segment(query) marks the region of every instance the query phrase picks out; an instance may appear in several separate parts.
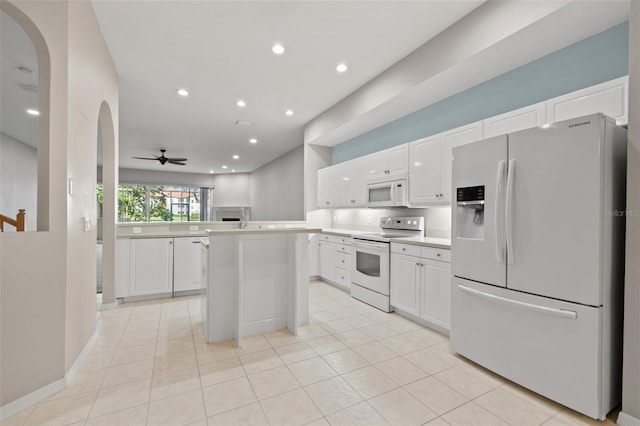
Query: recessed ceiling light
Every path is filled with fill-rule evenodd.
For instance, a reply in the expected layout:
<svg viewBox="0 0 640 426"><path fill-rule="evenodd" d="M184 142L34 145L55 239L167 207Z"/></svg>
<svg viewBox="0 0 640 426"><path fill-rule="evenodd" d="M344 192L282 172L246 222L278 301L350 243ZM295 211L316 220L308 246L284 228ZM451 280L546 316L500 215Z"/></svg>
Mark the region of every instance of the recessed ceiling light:
<svg viewBox="0 0 640 426"><path fill-rule="evenodd" d="M31 115L35 116L39 116L40 114L40 112L38 110L34 109L27 109L26 112Z"/></svg>
<svg viewBox="0 0 640 426"><path fill-rule="evenodd" d="M239 155L233 155L232 158L236 160L239 159Z"/></svg>
<svg viewBox="0 0 640 426"><path fill-rule="evenodd" d="M245 107L246 106L246 102L244 100L240 99L241 100L237 100L236 105L241 108Z"/></svg>
<svg viewBox="0 0 640 426"><path fill-rule="evenodd" d="M227 165L223 165L222 167L223 169L227 169Z"/></svg>
<svg viewBox="0 0 640 426"><path fill-rule="evenodd" d="M209 173L213 174L214 172L214 170L210 170Z"/></svg>
<svg viewBox="0 0 640 426"><path fill-rule="evenodd" d="M178 95L185 97L189 95L189 91L183 88L179 88L181 89L177 89L176 91Z"/></svg>
<svg viewBox="0 0 640 426"><path fill-rule="evenodd" d="M237 171L234 169L231 170L233 174L234 173Z"/></svg>
<svg viewBox="0 0 640 426"><path fill-rule="evenodd" d="M343 73L347 71L348 70L348 66L344 63L338 63L336 67L336 71L339 73Z"/></svg>
<svg viewBox="0 0 640 426"><path fill-rule="evenodd" d="M285 50L284 46L280 43L276 43L271 46L271 48L272 52L277 55L280 55L284 53L285 51Z"/></svg>
<svg viewBox="0 0 640 426"><path fill-rule="evenodd" d="M289 109L285 111L285 115L290 116L292 116L294 114L292 110L290 109Z"/></svg>
<svg viewBox="0 0 640 426"><path fill-rule="evenodd" d="M252 144L257 144L258 140L255 138L251 138L250 140L249 138L249 142Z"/></svg>

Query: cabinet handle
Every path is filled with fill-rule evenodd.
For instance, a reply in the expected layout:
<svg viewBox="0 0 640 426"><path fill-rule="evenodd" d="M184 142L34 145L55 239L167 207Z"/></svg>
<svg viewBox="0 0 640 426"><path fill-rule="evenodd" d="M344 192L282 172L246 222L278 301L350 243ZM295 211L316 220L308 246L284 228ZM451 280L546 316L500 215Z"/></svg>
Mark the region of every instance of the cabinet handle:
<svg viewBox="0 0 640 426"><path fill-rule="evenodd" d="M437 257L441 257L441 253L437 253L436 255Z"/></svg>
<svg viewBox="0 0 640 426"><path fill-rule="evenodd" d="M351 200L352 203L355 203L355 200Z"/></svg>
<svg viewBox="0 0 640 426"><path fill-rule="evenodd" d="M326 200L325 204L329 204L328 200L327 202Z"/></svg>
<svg viewBox="0 0 640 426"><path fill-rule="evenodd" d="M192 244L199 244L200 242L200 240L195 240L197 241L192 241Z"/></svg>
<svg viewBox="0 0 640 426"><path fill-rule="evenodd" d="M169 245L172 245L174 243L171 241L170 240Z"/></svg>
<svg viewBox="0 0 640 426"><path fill-rule="evenodd" d="M420 266L422 265L418 262L416 262L416 266Z"/></svg>
<svg viewBox="0 0 640 426"><path fill-rule="evenodd" d="M402 251L406 251L406 248L402 248Z"/></svg>

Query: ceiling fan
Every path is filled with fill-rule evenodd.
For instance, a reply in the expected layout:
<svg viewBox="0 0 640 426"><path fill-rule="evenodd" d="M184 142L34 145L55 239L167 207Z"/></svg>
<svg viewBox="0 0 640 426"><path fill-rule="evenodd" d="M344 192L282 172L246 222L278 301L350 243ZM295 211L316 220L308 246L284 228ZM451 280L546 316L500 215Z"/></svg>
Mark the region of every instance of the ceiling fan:
<svg viewBox="0 0 640 426"><path fill-rule="evenodd" d="M173 158L164 156L166 149L160 149L161 153L161 156L155 156L154 158L144 157L133 157L131 158L138 159L157 161L162 165L167 163L179 165L186 165L187 158Z"/></svg>

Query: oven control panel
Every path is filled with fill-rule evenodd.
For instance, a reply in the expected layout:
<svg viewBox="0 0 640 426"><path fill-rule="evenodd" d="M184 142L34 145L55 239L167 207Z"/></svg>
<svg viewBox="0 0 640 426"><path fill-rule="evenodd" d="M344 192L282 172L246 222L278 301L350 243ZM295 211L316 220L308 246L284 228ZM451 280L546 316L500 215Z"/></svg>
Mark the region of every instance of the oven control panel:
<svg viewBox="0 0 640 426"><path fill-rule="evenodd" d="M380 228L387 229L392 229L411 230L422 231L424 228L424 217L381 217L380 220Z"/></svg>

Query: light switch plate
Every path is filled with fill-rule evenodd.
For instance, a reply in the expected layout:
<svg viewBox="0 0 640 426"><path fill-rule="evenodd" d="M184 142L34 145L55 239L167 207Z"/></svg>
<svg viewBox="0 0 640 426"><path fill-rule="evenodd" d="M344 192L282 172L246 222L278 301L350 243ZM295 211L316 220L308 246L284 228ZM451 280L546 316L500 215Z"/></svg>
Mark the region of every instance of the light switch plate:
<svg viewBox="0 0 640 426"><path fill-rule="evenodd" d="M90 217L84 217L84 232L88 232L92 230L93 228L92 218Z"/></svg>

